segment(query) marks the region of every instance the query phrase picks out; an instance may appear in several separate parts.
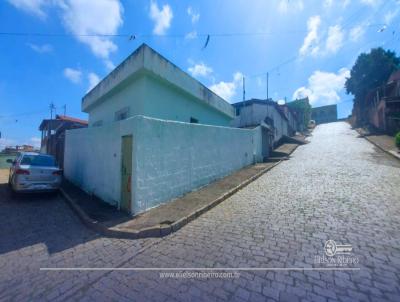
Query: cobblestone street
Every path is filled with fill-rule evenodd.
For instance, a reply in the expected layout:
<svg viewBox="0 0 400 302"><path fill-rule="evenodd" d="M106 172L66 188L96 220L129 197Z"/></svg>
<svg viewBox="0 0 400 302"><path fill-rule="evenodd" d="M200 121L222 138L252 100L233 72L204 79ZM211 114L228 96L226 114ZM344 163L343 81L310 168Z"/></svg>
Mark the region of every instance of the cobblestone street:
<svg viewBox="0 0 400 302"><path fill-rule="evenodd" d="M400 162L379 150L351 129L347 123L339 122L318 126L309 139L311 143L299 147L292 155L290 160L283 162L231 197L176 232L163 238L134 240L105 238L86 229L59 196L27 196L11 199L6 183L0 184L0 301L60 301L64 300L113 301L257 301L399 301L400 293ZM325 242L330 239L335 240L337 244L351 244L358 263L349 266L361 269L352 271L290 270L239 270L240 277L228 278L162 278L159 271L118 271L114 270L78 271L40 271L40 267L137 268L241 268L297 268L328 267L315 262L316 256L323 256Z"/></svg>

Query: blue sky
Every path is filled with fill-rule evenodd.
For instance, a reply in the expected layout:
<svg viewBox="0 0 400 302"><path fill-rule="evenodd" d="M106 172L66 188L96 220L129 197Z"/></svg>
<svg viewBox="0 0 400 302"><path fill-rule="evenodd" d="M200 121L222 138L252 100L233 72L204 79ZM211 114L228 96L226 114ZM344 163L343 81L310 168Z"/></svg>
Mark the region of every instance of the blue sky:
<svg viewBox="0 0 400 302"><path fill-rule="evenodd" d="M293 0L215 0L193 1L171 0L136 0L132 1L104 0L8 0L0 2L0 33L24 33L20 35L0 35L0 130L2 134L0 149L7 145L27 143L38 145L40 135L38 127L42 119L50 116L49 103L54 102L58 114L63 112L62 106L67 105L67 115L83 118L88 118L80 109L81 97L142 43L146 43L230 102L240 101L242 97L242 76L246 77L246 98L266 98L266 72L269 72L269 96L277 100L287 98L287 100L307 95L314 106L337 103L340 117L346 116L351 112L352 98L344 93L343 84L358 54L378 45L400 53L400 0L345 0L341 1ZM203 49L207 35L211 35L207 47Z"/></svg>

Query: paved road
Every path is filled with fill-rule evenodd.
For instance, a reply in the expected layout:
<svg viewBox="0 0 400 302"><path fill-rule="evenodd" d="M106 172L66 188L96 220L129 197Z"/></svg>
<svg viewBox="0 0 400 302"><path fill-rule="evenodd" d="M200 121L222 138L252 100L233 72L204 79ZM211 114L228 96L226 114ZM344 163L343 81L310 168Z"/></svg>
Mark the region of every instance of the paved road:
<svg viewBox="0 0 400 302"><path fill-rule="evenodd" d="M298 148L290 160L284 162L236 194L175 233L162 239L124 240L104 238L84 228L62 200L56 196L44 196L10 200L4 184L0 188L0 300L56 301L60 300L179 301L195 300L216 301L379 301L384 300L399 301L400 289L400 164L360 137L343 122L318 126L309 144ZM247 267L294 268L327 267L327 263L317 263L324 254L324 244L330 238L341 244L352 244L354 253L344 256L354 262L346 266L360 268L360 271L242 271L230 278L161 278L159 272L105 271L39 271L40 267Z"/></svg>

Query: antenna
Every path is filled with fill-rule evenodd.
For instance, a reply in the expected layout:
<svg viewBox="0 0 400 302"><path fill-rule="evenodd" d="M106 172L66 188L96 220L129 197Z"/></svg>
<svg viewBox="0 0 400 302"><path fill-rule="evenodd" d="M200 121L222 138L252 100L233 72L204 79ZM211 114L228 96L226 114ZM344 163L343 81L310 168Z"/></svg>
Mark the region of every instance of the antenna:
<svg viewBox="0 0 400 302"><path fill-rule="evenodd" d="M52 121L53 117L53 111L54 109L54 113L56 108L53 102L51 102L49 107L50 109L50 118Z"/></svg>
<svg viewBox="0 0 400 302"><path fill-rule="evenodd" d="M267 86L267 101L269 98L269 73L267 72L266 76L267 84L266 82Z"/></svg>
<svg viewBox="0 0 400 302"><path fill-rule="evenodd" d="M66 109L67 107L65 103L63 107L64 111L64 114L62 115L66 116Z"/></svg>

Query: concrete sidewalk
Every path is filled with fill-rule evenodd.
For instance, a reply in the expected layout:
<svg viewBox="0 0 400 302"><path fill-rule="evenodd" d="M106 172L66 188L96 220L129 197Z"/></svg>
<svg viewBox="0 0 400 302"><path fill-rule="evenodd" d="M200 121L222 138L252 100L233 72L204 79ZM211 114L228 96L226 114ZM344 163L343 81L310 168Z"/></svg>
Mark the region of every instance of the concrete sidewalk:
<svg viewBox="0 0 400 302"><path fill-rule="evenodd" d="M273 161L249 166L199 189L174 200L156 207L136 216L132 217L88 195L78 188L67 182L63 186L61 191L68 203L79 217L80 217L84 224L98 232L107 236L123 238L133 238L156 237L164 236L179 229L186 224L218 204L244 187L281 162L279 161ZM278 150L287 157L299 146L296 144L285 144Z"/></svg>
<svg viewBox="0 0 400 302"><path fill-rule="evenodd" d="M356 129L359 134L373 144L382 150L400 160L400 154L398 149L395 144L395 140L393 136L386 135L382 134L372 134L365 130L366 129L358 128L360 129Z"/></svg>

